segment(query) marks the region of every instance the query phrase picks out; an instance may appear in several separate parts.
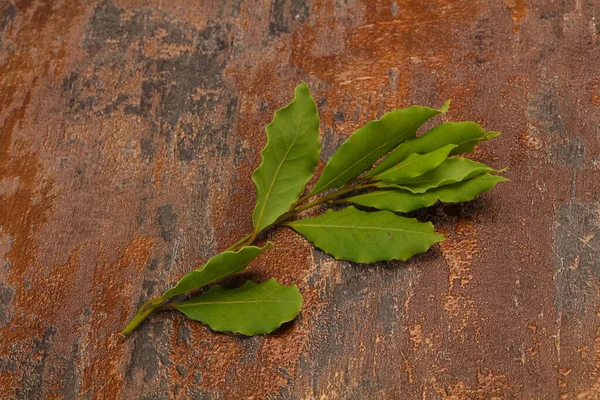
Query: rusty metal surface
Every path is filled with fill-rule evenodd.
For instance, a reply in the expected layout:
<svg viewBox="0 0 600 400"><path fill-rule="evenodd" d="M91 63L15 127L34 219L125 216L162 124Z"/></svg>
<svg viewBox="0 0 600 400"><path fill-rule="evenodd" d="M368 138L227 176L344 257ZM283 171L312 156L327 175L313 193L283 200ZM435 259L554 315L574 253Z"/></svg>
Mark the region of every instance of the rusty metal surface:
<svg viewBox="0 0 600 400"><path fill-rule="evenodd" d="M0 398L147 398L268 399L299 398L600 399L600 3L592 0L420 1L323 0L223 1L56 1L2 0L0 12ZM306 300L300 318L273 336L246 338L215 333L172 312L155 316L127 341L117 334L142 301L159 293L188 270L250 230L255 192L249 176L258 163L271 113L290 99L293 87L303 78L310 86L322 113L323 160L358 126L392 108L416 104L438 106L452 98L448 120L472 119L503 135L479 149L473 157L500 168L508 165L511 181L467 205L432 208L425 213L449 239L413 261L366 266L334 261L286 229L269 234L276 246L252 265L249 276L298 284Z"/></svg>

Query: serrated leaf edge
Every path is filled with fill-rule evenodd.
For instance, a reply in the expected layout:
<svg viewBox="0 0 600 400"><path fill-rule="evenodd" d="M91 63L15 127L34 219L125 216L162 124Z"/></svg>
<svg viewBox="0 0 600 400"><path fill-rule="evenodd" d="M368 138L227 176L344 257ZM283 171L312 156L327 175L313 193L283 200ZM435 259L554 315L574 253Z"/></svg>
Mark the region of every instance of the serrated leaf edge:
<svg viewBox="0 0 600 400"><path fill-rule="evenodd" d="M297 133L295 138L277 167L275 175L268 189L260 211L259 216L255 222L253 217L254 232L258 232L266 208L267 202L281 168L285 162L289 153L299 136ZM311 99L317 111L317 117L320 126L320 117L318 113L318 108L305 81L302 81L294 90L294 97L287 105L277 110L274 114L272 122L266 127L266 130L275 123L275 118L278 112L292 106L298 97L296 91L299 87L304 86L308 91ZM264 154L264 150L270 145L269 135L267 134L266 142L261 153L261 161L258 167L254 171L252 175L252 179L257 189L257 199L262 198L259 192L260 187L255 178L255 176L259 170L263 167L265 161ZM313 173L318 163L318 156L317 161L312 169ZM321 140L319 135L318 139L319 143L319 149L320 151ZM305 184L299 192L298 197L304 189ZM255 209L252 215L254 216Z"/></svg>

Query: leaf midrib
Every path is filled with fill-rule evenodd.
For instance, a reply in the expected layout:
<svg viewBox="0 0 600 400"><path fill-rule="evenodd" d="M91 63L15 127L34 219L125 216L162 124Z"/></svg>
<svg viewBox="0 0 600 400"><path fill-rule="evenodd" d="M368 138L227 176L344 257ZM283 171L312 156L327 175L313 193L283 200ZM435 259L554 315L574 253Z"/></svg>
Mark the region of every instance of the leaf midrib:
<svg viewBox="0 0 600 400"><path fill-rule="evenodd" d="M457 146L449 152L451 152L456 149L465 144L473 141L477 141L477 142L481 141L484 136L485 138L485 133L483 136L469 139L455 143L453 142L448 144L453 144ZM420 139L425 137L427 133L415 139L416 140ZM429 152L428 153L438 150L443 147L443 146ZM380 173L382 174L388 171L389 170L385 170ZM434 146L437 145L437 140L435 142ZM410 143L406 142L407 146L410 145L408 144Z"/></svg>
<svg viewBox="0 0 600 400"><path fill-rule="evenodd" d="M411 178L416 180L411 182L405 183L400 183L397 185L404 187L418 187L424 185L428 185L433 184L438 182L443 183L449 181L454 181L457 183L461 182L468 178L471 173L475 173L477 171L471 171L461 176L457 176L438 178L439 179L434 178L425 180L419 180L418 181L419 177ZM484 171L479 172L482 174L474 177L482 176L484 174L492 171Z"/></svg>
<svg viewBox="0 0 600 400"><path fill-rule="evenodd" d="M254 300L251 301L228 301L206 302L202 302L186 304L177 304L177 308L189 307L203 305L217 305L238 304L246 304L263 303L267 304L276 303L295 303L290 300L274 300L272 301Z"/></svg>
<svg viewBox="0 0 600 400"><path fill-rule="evenodd" d="M248 264L252 261L250 260L239 267L233 270L229 270L219 271L221 272L219 276L215 278L205 282L199 283L196 280L194 283L195 287L190 289L186 289L185 291L178 290L174 290L177 294L169 295L172 297L185 293L199 287L208 285L215 282L220 280L227 276L240 272L247 267ZM208 264L202 267L204 268L192 271L188 274L181 279L184 279L188 275L196 273L200 273L205 270ZM177 289L179 282L178 284L172 289Z"/></svg>
<svg viewBox="0 0 600 400"><path fill-rule="evenodd" d="M376 196L385 196L391 194L380 191L372 191L374 192L364 193L356 196L348 197L346 200L369 197ZM389 192L398 193L397 191L393 190ZM406 192L406 194L411 194L415 194L411 192ZM404 192L401 194L405 194Z"/></svg>
<svg viewBox="0 0 600 400"><path fill-rule="evenodd" d="M346 229L369 230L395 231L398 232L415 233L429 235L435 234L436 233L431 233L401 229L397 228L385 228L379 227L363 226L359 227L350 225L332 225L310 224L291 224L289 225L301 227L335 228Z"/></svg>
<svg viewBox="0 0 600 400"><path fill-rule="evenodd" d="M288 148L282 160L278 166L276 170L275 174L265 196L265 198L255 227L255 231L258 231L262 221L267 203L272 191L274 185L276 181L281 168L286 161L288 155L292 148L295 144L298 138L300 129L300 120L296 125L297 128L294 139L290 146Z"/></svg>
<svg viewBox="0 0 600 400"><path fill-rule="evenodd" d="M440 148L422 155L419 155L422 157L415 157L412 161L406 163L402 162L395 167L393 167L386 171L384 171L380 174L376 176L383 177L391 173L396 172L404 168L413 164L422 162L422 161L431 157L437 156L436 152L444 147ZM409 161L408 159L404 161Z"/></svg>

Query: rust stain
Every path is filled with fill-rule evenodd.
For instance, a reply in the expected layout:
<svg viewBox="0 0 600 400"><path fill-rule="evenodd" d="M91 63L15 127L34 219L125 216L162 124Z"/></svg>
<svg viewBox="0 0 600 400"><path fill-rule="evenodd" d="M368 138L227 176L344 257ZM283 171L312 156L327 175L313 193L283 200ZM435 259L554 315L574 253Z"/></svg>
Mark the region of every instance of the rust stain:
<svg viewBox="0 0 600 400"><path fill-rule="evenodd" d="M527 3L523 0L505 0L505 6L511 10L511 17L513 21L513 32L517 35L520 31L520 27L522 20L526 17L528 9Z"/></svg>
<svg viewBox="0 0 600 400"><path fill-rule="evenodd" d="M454 232L458 237L458 239L443 241L441 246L444 257L449 268L448 285L448 292L451 293L456 285L462 288L472 280L471 267L474 254L478 253L478 242L476 229L470 220L459 220Z"/></svg>
<svg viewBox="0 0 600 400"><path fill-rule="evenodd" d="M575 397L578 399L596 399L600 397L600 327L596 329L596 336L592 345L592 350L593 362L592 369L589 373L588 382L588 387L584 390L577 392ZM559 369L559 373L565 377L571 373L572 369L561 368L563 369ZM565 381L564 387L561 387L563 394L567 394L567 386Z"/></svg>
<svg viewBox="0 0 600 400"><path fill-rule="evenodd" d="M212 224L216 229L216 238L221 249L225 248L247 234L252 231L252 223L251 216L254 208L255 196L255 187L251 177L253 169L248 163L240 163L232 177L232 182L227 186L227 190L219 194L216 198L216 203L214 206ZM258 149L263 148L259 146Z"/></svg>
<svg viewBox="0 0 600 400"><path fill-rule="evenodd" d="M311 24L303 25L293 32L278 39L277 51L269 51L261 55L261 62L257 64L255 54L243 56L229 67L228 75L235 79L236 86L241 93L251 92L254 97L268 98L274 90L274 72L281 68L281 59L289 56L291 65L299 68L302 75L311 77L311 88L315 97L326 99L326 104L319 109L323 123L337 132L349 135L358 127L392 109L410 105L411 80L417 71L426 70L434 72L431 76L441 93L453 93L452 100L458 107L476 87L462 83L450 89L445 81L455 71L446 64L452 57L452 50L456 45L452 40L453 32L464 28L465 22L474 20L478 12L475 2L454 1L448 2L424 2L412 0L403 3L397 13L390 11L390 5L384 2L363 1L358 3L351 12L333 8L333 3L326 1L315 1ZM277 87L291 87L296 81L285 75L277 77ZM441 105L447 97L428 99L432 107ZM246 110L253 103L242 101L242 111Z"/></svg>
<svg viewBox="0 0 600 400"><path fill-rule="evenodd" d="M518 387L515 387L504 374L494 373L491 369L483 367L477 373L476 385L470 385L464 382L459 382L455 384L447 385L437 390L442 399L449 400L476 399L492 399L517 398L519 393Z"/></svg>
<svg viewBox="0 0 600 400"><path fill-rule="evenodd" d="M596 106L600 105L600 78L594 78L588 86L591 93L591 103Z"/></svg>
<svg viewBox="0 0 600 400"><path fill-rule="evenodd" d="M40 189L38 179L39 165L35 156L27 153L14 157L9 152L12 142L12 133L24 121L31 98L31 92L27 92L21 106L15 109L4 122L0 136L0 182L17 178L19 185L11 192L0 195L0 225L5 233L12 237L12 245L5 257L12 262L8 275L8 283L16 288L15 301L12 306L18 310L12 322L0 330L0 336L4 337L0 345L0 357L10 357L13 352L15 343L22 343L25 348L31 345L29 341L42 336L45 330L43 324L31 320L23 322L22 315L34 317L39 312L38 299L29 302L23 301L25 296L23 287L25 279L35 273L36 258L36 247L31 241L37 231L46 221L47 215L52 206L51 182L42 183ZM21 385L23 377L16 374L1 372L0 381L9 383L0 387L0 397L12 397Z"/></svg>
<svg viewBox="0 0 600 400"><path fill-rule="evenodd" d="M473 277L471 269L474 254L478 253L478 241L476 229L472 221L468 219L462 219L457 221L454 231L442 230L441 231L447 239L439 244L449 270L448 279L448 288L444 300L444 308L456 323L455 332L457 333L461 331L469 325L473 323L478 331L480 327L474 319L477 313L474 299L462 290L471 281Z"/></svg>
<svg viewBox="0 0 600 400"><path fill-rule="evenodd" d="M89 307L91 316L85 328L85 333L82 339L82 347L86 348L88 356L82 362L82 385L79 395L86 397L113 399L119 398L125 382L123 371L128 358L127 343L120 334L121 329L131 317L131 310L135 309L136 302L131 293L135 292L135 287L141 279L150 256L150 251L156 244L156 239L148 236L134 238L128 245L119 259L111 264L100 264L94 272L92 280L95 290Z"/></svg>

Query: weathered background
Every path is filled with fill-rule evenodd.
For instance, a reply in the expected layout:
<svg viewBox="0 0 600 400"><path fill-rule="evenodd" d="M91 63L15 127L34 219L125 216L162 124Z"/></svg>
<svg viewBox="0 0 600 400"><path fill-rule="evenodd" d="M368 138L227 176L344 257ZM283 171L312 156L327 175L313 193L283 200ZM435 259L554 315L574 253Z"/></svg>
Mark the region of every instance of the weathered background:
<svg viewBox="0 0 600 400"><path fill-rule="evenodd" d="M600 399L600 3L596 0L423 1L325 0L224 1L156 0L62 1L0 0L0 398L66 398L371 399L489 399ZM250 173L257 166L272 112L289 101L300 79L310 85L322 115L323 162L353 129L392 108L416 104L439 106L450 97L453 105L445 120L473 120L504 135L484 145L472 156L499 168L507 165L510 184L503 184L468 205L435 207L420 216L434 221L448 241L413 260L367 266L335 261L284 228L270 235L277 245L254 264L249 274L260 281L272 276L287 284L298 283L306 301L300 317L273 336L248 338L215 333L174 313L158 314L125 341L118 333L142 301L158 294L190 269L250 230L254 196Z"/></svg>

